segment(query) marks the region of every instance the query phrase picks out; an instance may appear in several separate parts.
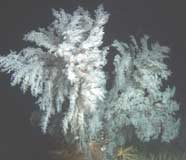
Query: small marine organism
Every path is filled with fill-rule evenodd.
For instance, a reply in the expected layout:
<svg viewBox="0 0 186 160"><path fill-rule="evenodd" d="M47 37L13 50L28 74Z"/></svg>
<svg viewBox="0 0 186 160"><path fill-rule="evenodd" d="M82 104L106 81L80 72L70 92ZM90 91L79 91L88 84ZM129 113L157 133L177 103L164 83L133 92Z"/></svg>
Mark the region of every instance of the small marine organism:
<svg viewBox="0 0 186 160"><path fill-rule="evenodd" d="M116 160L137 160L137 150L133 148L135 147L132 146L128 146L130 147L119 147L117 150L116 156Z"/></svg>

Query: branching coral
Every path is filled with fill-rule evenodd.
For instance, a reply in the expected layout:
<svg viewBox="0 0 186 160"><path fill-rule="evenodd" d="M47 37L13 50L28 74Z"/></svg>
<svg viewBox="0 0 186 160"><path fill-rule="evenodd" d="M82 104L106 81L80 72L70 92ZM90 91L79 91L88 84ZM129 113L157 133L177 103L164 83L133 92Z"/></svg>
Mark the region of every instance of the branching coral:
<svg viewBox="0 0 186 160"><path fill-rule="evenodd" d="M133 36L131 39L131 43L127 44L122 42L114 41L113 46L120 52L114 57L115 75L113 86L107 95L104 106L104 129L111 141L107 146L107 151L112 157L114 153L114 149L118 146L127 144L130 135L134 137L133 131L139 140L147 142L153 139L161 138L162 141L169 142L178 135L179 131L180 120L175 117L176 113L179 109L179 104L174 100L175 88L166 87L163 83L163 81L167 80L170 73L170 71L164 61L168 56L167 54L169 50L167 47L161 46L157 43L150 43L148 36L144 36L138 43ZM131 131L130 127L134 128ZM128 126L129 128L123 127Z"/></svg>
<svg viewBox="0 0 186 160"><path fill-rule="evenodd" d="M38 98L37 104L38 104L42 113L41 123L41 127L44 133L46 133L50 117L58 113L62 113L63 115L60 127L63 128L63 133L66 134L70 128L70 132L82 138L84 134L84 128L86 127L85 120L85 115L96 111L98 101L102 101L104 99L105 89L105 75L102 68L106 63L106 56L108 48L101 48L103 35L103 26L108 20L108 14L104 11L102 6L99 6L95 13L95 17L90 16L89 12L80 7L75 11L74 11L72 15L67 13L62 9L58 11L53 10L53 15L55 16L55 20L47 29L41 28L37 31L33 31L25 35L24 40L35 43L35 47L28 47L17 53L11 51L9 55L0 57L0 63L1 71L11 73L11 82L12 86L19 84L24 93L29 88L30 88L32 95ZM69 106L63 106L66 98L69 102Z"/></svg>
<svg viewBox="0 0 186 160"><path fill-rule="evenodd" d="M33 31L25 35L24 40L31 42L33 47L29 47L22 49L19 53L11 51L9 55L5 56L0 56L0 65L1 71L11 74L11 86L19 84L24 93L30 88L31 94L37 98L37 103L40 109L38 117L41 118L41 128L44 133L48 132L54 134L58 129L60 134L71 136L73 140L77 140L83 149L94 147L89 145L93 137L99 142L100 132L104 133L105 137L108 137L109 141L104 147L104 155L109 159L113 159L114 150L119 146L125 145L126 141L134 135L132 133L134 128L136 136L142 141L148 141L159 138L163 141L168 142L173 139L178 135L179 127L179 119L176 118L176 113L179 109L179 104L174 100L175 89L163 85L163 81L167 80L171 73L164 60L168 57L169 48L159 45L159 43L151 43L148 36L144 36L139 43L133 36L130 43L126 43L115 40L112 46L119 52L114 58L114 72L115 72L113 85L110 90L106 90L105 86L107 78L103 69L107 62L106 57L109 47L102 47L103 42L104 26L108 20L109 14L105 12L102 6L99 6L93 18L87 11L80 7L71 14L67 13L62 9L58 11L53 10L53 14L55 18L54 22L45 29L41 28L37 31ZM126 153L126 157L130 157L131 147L125 150L121 149L118 152L118 156L123 158ZM50 125L51 118L53 121Z"/></svg>

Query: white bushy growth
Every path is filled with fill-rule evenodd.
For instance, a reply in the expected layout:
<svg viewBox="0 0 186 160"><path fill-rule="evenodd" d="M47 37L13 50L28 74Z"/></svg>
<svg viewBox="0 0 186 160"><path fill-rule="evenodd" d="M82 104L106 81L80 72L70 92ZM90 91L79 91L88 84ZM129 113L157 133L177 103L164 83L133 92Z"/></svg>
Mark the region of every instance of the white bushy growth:
<svg viewBox="0 0 186 160"><path fill-rule="evenodd" d="M24 92L29 88L30 88L32 95L38 98L37 103L44 114L41 121L41 126L44 133L46 132L50 117L57 113L62 112L63 108L64 99L68 98L69 102L69 106L62 120L62 125L64 133L67 133L70 124L71 132L75 134L82 133L85 126L84 117L84 113L95 112L97 107L97 102L103 100L105 91L105 75L102 69L106 62L107 47L101 49L103 34L103 26L108 20L108 14L104 11L102 6L99 6L95 12L95 16L94 18L89 15L89 12L79 7L72 15L67 13L62 9L58 11L53 10L53 15L55 16L55 20L47 29L41 28L37 31L32 31L24 36L24 40L35 43L36 47L29 47L22 50L18 53L12 52L7 56L0 56L0 63L1 71L13 74L12 75L11 80L12 85L20 84L21 88Z"/></svg>
<svg viewBox="0 0 186 160"><path fill-rule="evenodd" d="M122 42L114 41L113 46L118 50L120 54L115 56L114 62L115 70L115 79L113 87L110 92L107 98L107 102L105 107L107 112L106 112L105 116L108 129L108 134L115 139L115 135L117 135L117 140L119 134L128 131L123 130L123 126L127 126L131 125L135 128L135 132L138 138L142 141L149 141L153 139L157 139L160 135L162 141L168 142L173 139L178 135L180 121L175 118L175 112L179 110L179 106L173 98L175 93L175 88L172 89L168 87L164 90L163 87L162 81L167 79L170 74L170 72L167 66L164 62L165 58L168 58L167 54L169 50L167 47L162 47L157 43L149 43L148 37L144 35L138 46L134 37L131 37L133 43L127 44ZM126 139L122 141L125 143Z"/></svg>
<svg viewBox="0 0 186 160"><path fill-rule="evenodd" d="M117 146L121 146L131 142L134 137L134 133L142 142L147 142L153 139L161 138L161 142L169 142L177 136L179 132L180 120L176 118L175 112L179 110L179 104L173 99L175 92L175 88L165 87L162 82L168 79L168 77L171 73L166 64L165 65L165 60L168 56L169 48L160 46L158 43L150 43L149 36L144 36L138 43L132 35L130 44L116 41L111 45L120 53L115 56L114 60L115 74L113 86L107 95L103 105L102 112L104 112L103 124L105 132L108 136L110 140L107 146L107 158L111 160L114 155L114 152Z"/></svg>
<svg viewBox="0 0 186 160"><path fill-rule="evenodd" d="M23 92L27 91L30 87L31 94L38 99L36 103L39 105L41 116L41 128L45 134L48 130L48 126L51 118L56 117L50 129L62 128L63 135L69 132L86 148L86 140L90 141L93 136L99 143L101 131L110 141L106 144L106 153L108 159L113 159L113 154L116 147L124 145L126 141L133 138L133 127L137 137L142 141L148 141L159 138L164 142L168 142L173 139L178 135L179 127L179 119L176 118L175 112L179 110L179 106L173 98L175 93L175 88L165 87L163 83L171 73L164 61L168 56L169 48L160 46L158 43L150 43L148 36L144 36L138 43L133 36L130 43L125 43L116 41L111 45L119 52L114 58L115 75L113 85L110 91L105 89L106 77L103 68L107 63L106 58L108 47L101 47L104 32L103 27L108 20L108 13L104 11L101 5L95 12L95 17L91 17L88 12L80 7L70 15L62 9L58 11L52 10L56 20L46 29L41 28L37 31L32 31L24 36L24 40L35 43L36 47L27 47L17 53L12 51L6 56L0 56L0 65L1 71L11 74L11 86L19 84ZM69 103L66 103L67 99Z"/></svg>

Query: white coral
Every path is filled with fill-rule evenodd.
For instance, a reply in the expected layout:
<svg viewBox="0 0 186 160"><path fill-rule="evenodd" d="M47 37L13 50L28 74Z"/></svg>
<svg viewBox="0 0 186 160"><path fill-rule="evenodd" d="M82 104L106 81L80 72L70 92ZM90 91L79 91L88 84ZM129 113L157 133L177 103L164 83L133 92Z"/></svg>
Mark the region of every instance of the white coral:
<svg viewBox="0 0 186 160"><path fill-rule="evenodd" d="M78 130L84 127L85 123L83 119L84 113L93 112L96 110L98 101L104 99L105 88L105 75L102 69L106 62L105 56L106 56L108 48L101 48L103 35L104 34L103 27L108 20L108 14L104 11L102 6L99 6L95 12L95 16L93 19L89 14L89 12L80 7L75 11L74 11L72 15L67 13L62 9L59 11L53 10L53 14L56 19L47 29L41 28L37 31L33 31L25 35L24 40L33 42L39 47L33 48L29 47L22 50L17 54L15 52L11 52L8 56L0 57L0 66L2 71L5 72L12 73L12 85L21 84L21 89L25 92L30 87L32 95L38 98L37 103L44 114L41 120L41 125L43 132L46 132L50 117L56 113L63 111L63 105L65 98L69 98L69 105L62 121L62 128L64 129L64 133L67 133L70 124L71 132L78 135Z"/></svg>
<svg viewBox="0 0 186 160"><path fill-rule="evenodd" d="M163 81L168 79L171 73L164 61L170 48L160 46L158 43L148 43L149 36L145 36L138 42L131 36L131 43L127 44L116 40L112 45L120 52L114 57L115 77L113 86L108 93L105 88L106 77L102 67L107 63L106 58L108 47L102 47L104 33L103 28L109 17L108 13L104 11L101 5L95 12L95 17L91 17L89 12L80 7L71 14L66 13L63 9L52 11L55 18L54 22L45 29L40 27L38 31L33 31L25 35L24 40L34 43L37 47L27 47L17 53L12 51L6 56L0 56L0 65L1 71L11 74L11 86L19 84L24 93L30 88L32 95L38 99L36 103L39 105L42 114L41 121L41 128L45 134L49 125L50 119L53 115L59 121L54 121L55 124L51 124L52 130L62 128L64 134L70 132L79 143L86 150L88 140L95 136L99 141L100 131L106 134L111 141L104 145L106 154L113 156L114 150L118 145L123 145L126 141L125 137L129 139L133 136L131 126L135 127L135 133L140 140L145 141L156 139L161 136L162 141L168 142L178 135L180 121L175 116L175 112L179 110L179 106L174 99L175 89L163 86Z"/></svg>
<svg viewBox="0 0 186 160"><path fill-rule="evenodd" d="M146 36L141 39L140 44L132 37L132 43L127 44L122 42L114 41L113 45L119 52L119 54L115 56L114 62L115 70L115 80L113 86L106 99L105 106L105 130L112 140L112 143L108 144L108 149L125 143L127 140L123 135L130 136L126 134L131 134L130 130L124 128L124 126L134 126L136 136L142 141L149 141L160 137L162 141L168 142L173 139L178 135L179 131L180 120L175 117L176 111L179 111L179 104L174 100L175 88L165 88L162 81L167 79L170 74L170 71L164 61L168 57L167 53L170 49L161 46L157 43L149 43L149 38ZM111 149L109 154L112 154Z"/></svg>

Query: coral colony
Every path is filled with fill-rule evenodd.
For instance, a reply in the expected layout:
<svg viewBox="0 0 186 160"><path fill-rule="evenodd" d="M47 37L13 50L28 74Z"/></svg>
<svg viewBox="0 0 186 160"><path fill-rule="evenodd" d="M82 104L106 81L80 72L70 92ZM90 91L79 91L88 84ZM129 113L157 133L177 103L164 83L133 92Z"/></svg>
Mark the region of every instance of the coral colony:
<svg viewBox="0 0 186 160"><path fill-rule="evenodd" d="M95 11L94 17L87 11L80 7L71 14L67 13L62 9L52 11L55 19L47 28L40 28L36 31L32 31L24 36L24 40L32 43L31 47L25 48L18 52L12 51L6 56L0 56L0 65L1 71L11 74L11 86L19 84L22 91L25 92L29 89L32 95L37 98L37 104L39 108L40 118L40 125L43 133L48 133L50 126L53 126L53 133L57 132L65 137L71 136L71 141L79 145L83 152L89 153L89 144L93 141L100 143L100 148L104 155L105 159L113 159L115 150L118 146L122 146L133 138L131 133L143 142L147 142L151 140L160 138L162 142L168 142L176 137L178 134L180 122L175 115L179 108L178 103L174 100L175 88L163 85L161 82L167 80L171 73L164 61L168 56L169 48L161 46L157 42L153 43L146 35L137 41L132 35L129 43L115 41L109 46L103 46L104 25L108 22L109 15L101 5ZM114 48L118 53L113 58L114 71L113 82L110 89L106 89L106 83L110 77L103 68L107 63L106 55L111 55L109 48ZM57 117L56 123L49 121Z"/></svg>

